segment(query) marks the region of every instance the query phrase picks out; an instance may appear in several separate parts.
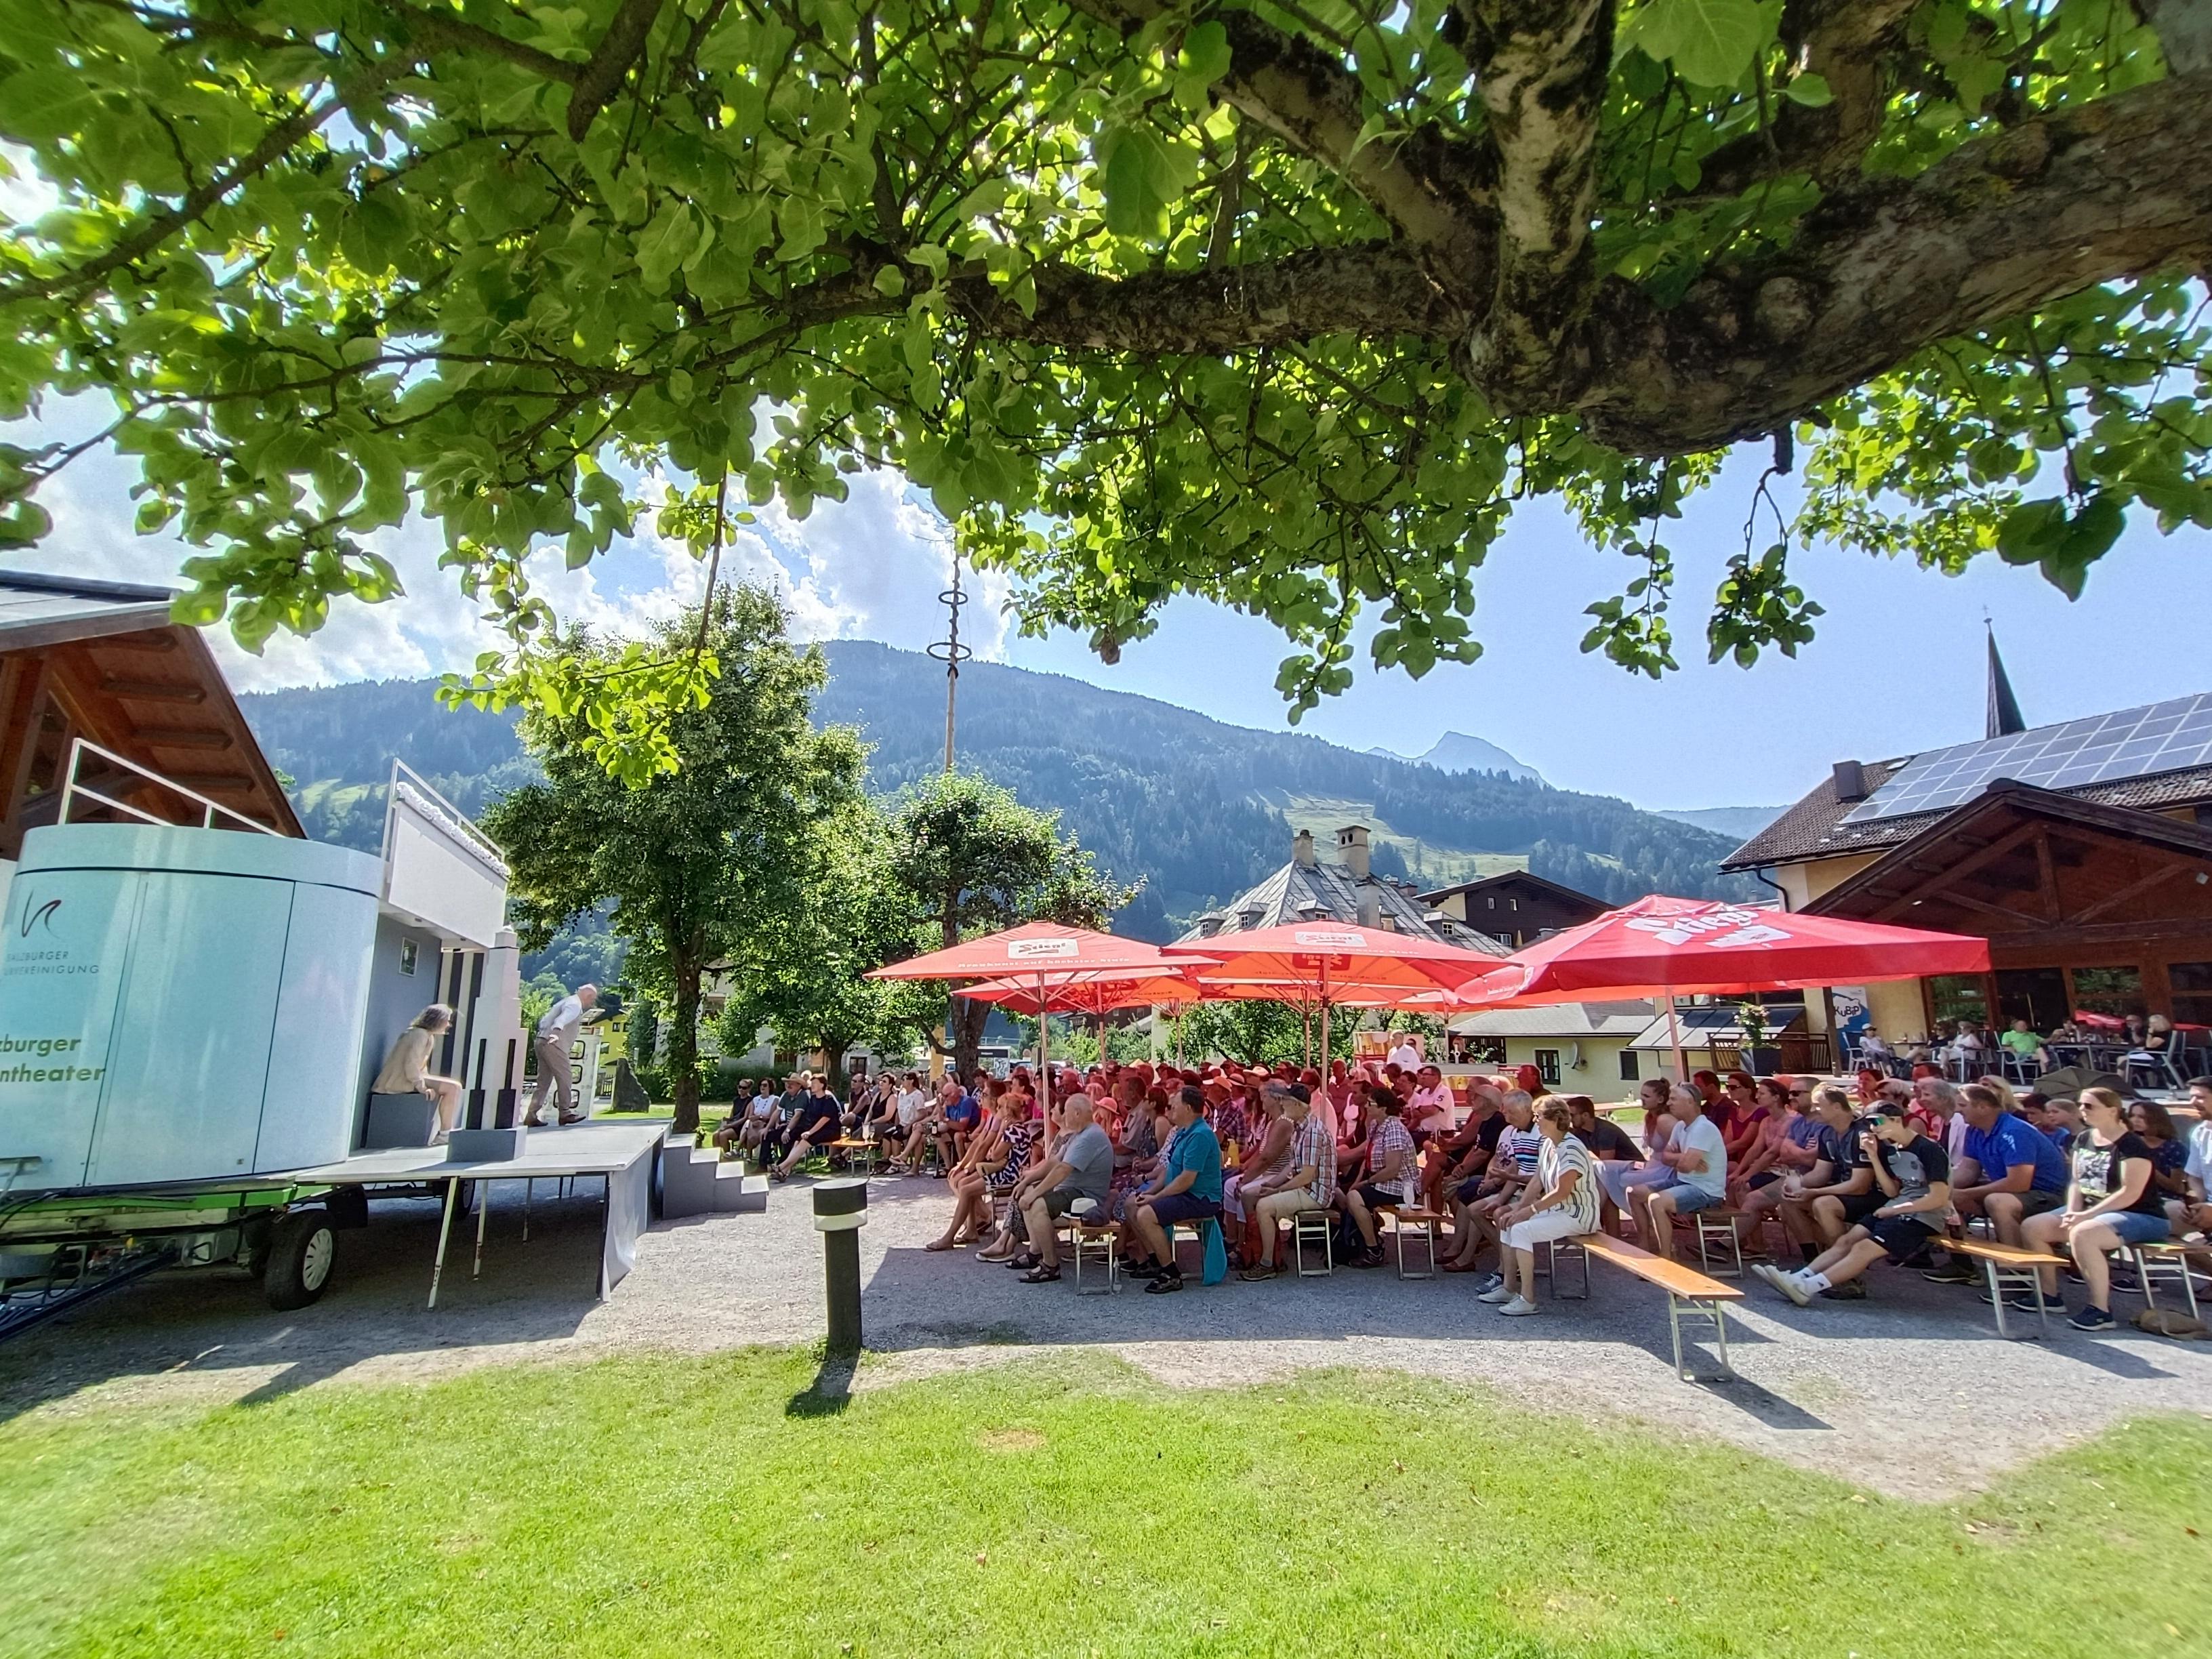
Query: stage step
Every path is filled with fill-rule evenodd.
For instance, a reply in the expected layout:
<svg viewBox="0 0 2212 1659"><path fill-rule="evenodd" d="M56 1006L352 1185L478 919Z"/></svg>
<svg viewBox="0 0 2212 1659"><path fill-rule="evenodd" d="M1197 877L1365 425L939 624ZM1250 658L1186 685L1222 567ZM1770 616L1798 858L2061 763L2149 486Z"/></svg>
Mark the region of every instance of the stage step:
<svg viewBox="0 0 2212 1659"><path fill-rule="evenodd" d="M769 1184L765 1176L748 1176L742 1162L723 1162L715 1148L697 1148L689 1135L668 1137L663 1143L661 1162L662 1215L665 1219L712 1212L756 1212L766 1210Z"/></svg>
<svg viewBox="0 0 2212 1659"><path fill-rule="evenodd" d="M769 1184L767 1176L748 1174L743 1163L732 1162L718 1164L713 1194L714 1211L725 1212L764 1212L768 1207Z"/></svg>

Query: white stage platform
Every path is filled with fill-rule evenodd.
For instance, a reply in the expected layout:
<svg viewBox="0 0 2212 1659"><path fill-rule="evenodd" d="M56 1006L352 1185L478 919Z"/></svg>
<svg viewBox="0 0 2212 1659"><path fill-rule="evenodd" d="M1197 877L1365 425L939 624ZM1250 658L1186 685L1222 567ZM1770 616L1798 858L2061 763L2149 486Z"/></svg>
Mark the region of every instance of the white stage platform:
<svg viewBox="0 0 2212 1659"><path fill-rule="evenodd" d="M635 1241L649 1219L655 1158L671 1122L668 1119L604 1121L528 1131L521 1157L500 1160L462 1161L447 1159L442 1148L390 1148L359 1152L343 1160L291 1173L287 1178L301 1185L371 1187L445 1184L447 1190L428 1305L435 1308L453 1212L462 1182L477 1183L478 1226L473 1277L480 1273L490 1183L598 1176L606 1182L599 1294L603 1301L635 1263ZM526 1185L525 1239L529 1187Z"/></svg>

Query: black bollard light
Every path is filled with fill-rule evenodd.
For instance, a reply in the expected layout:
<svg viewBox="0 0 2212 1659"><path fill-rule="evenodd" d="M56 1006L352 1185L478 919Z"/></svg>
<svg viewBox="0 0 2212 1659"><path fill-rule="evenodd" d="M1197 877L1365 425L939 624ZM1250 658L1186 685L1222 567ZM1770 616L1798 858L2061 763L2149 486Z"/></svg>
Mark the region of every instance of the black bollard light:
<svg viewBox="0 0 2212 1659"><path fill-rule="evenodd" d="M823 1234L828 1317L828 1347L830 1352L857 1354L862 1345L861 1294L857 1230L865 1224L868 1183L863 1179L823 1181L812 1188L814 1226Z"/></svg>

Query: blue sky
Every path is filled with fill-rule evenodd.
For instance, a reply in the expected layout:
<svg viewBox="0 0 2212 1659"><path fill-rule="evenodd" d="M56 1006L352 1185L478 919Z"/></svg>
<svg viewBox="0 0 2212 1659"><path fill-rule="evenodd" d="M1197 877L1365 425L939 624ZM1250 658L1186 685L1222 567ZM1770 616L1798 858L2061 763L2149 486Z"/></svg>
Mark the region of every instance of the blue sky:
<svg viewBox="0 0 2212 1659"><path fill-rule="evenodd" d="M2139 522L2091 575L2084 599L2071 604L2035 574L1988 560L1956 580L1825 547L1798 553L1792 570L1826 608L1817 638L1795 661L1773 656L1750 671L1703 663L1703 612L1729 556L1742 547L1742 519L1763 457L1746 453L1668 533L1680 566L1674 620L1682 670L1656 684L1579 652L1585 605L1618 590L1628 562L1586 544L1561 512L1544 503L1522 510L1479 578L1481 662L1438 669L1419 682L1364 666L1353 690L1307 716L1301 729L1347 745L1418 754L1451 729L1494 741L1558 784L1665 808L1783 803L1803 793L1838 758L1875 758L1979 736L1984 704L1984 614L1991 617L2025 714L2037 724L2212 688L2197 623L2212 592L2203 532L2164 537ZM809 636L872 638L916 648L941 635L948 544L941 523L891 477L862 477L848 504L824 504L803 525L771 508L733 553L737 568L779 586ZM1266 623L1193 600L1171 605L1158 633L1103 666L1073 637L1012 638L994 607L1006 596L1003 580L969 577L976 606L968 630L987 657L1173 702L1237 724L1279 729L1288 723L1273 680L1286 646ZM385 607L346 606L312 640L280 639L258 659L225 651L234 682L246 688L428 673L466 666L488 639L435 565L435 531L410 524L380 544L401 568L409 596ZM111 456L91 455L41 494L58 523L47 544L8 560L18 567L148 580L173 580L185 548L131 531L131 469ZM696 594L702 573L685 554L646 535L575 575L550 554L537 562L556 605L612 628L634 629ZM75 424L57 410L45 435Z"/></svg>

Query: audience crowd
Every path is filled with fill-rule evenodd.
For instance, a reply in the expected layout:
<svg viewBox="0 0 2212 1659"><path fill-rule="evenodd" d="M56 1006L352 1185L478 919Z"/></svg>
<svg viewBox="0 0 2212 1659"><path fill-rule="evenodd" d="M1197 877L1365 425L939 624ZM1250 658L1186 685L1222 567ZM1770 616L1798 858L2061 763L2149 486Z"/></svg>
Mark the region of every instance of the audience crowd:
<svg viewBox="0 0 2212 1659"><path fill-rule="evenodd" d="M1109 1236L1127 1272L1158 1295L1183 1288L1172 1234L1212 1231L1241 1280L1266 1280L1284 1269L1284 1233L1299 1222L1332 1231L1336 1260L1362 1269L1382 1265L1384 1218L1450 1224L1436 1256L1443 1273L1480 1275L1476 1298L1509 1317L1537 1312L1537 1248L1605 1230L1671 1259L1698 1223L1730 1231L1755 1274L1795 1304L1863 1298L1873 1268L1913 1269L1936 1284L1980 1285L1984 1275L1946 1242L1977 1237L2060 1257L2042 1276L2045 1297L2059 1298L2061 1273L2081 1287L2070 1322L2085 1331L2112 1328L2113 1290L2136 1288L2113 1263L2116 1251L2170 1239L2205 1245L2212 1224L2212 1079L2192 1080L2189 1127L2162 1105L2092 1086L2067 1099L2018 1092L1996 1072L1962 1085L1933 1074L1904 1080L1868 1066L1849 1084L1698 1071L1686 1084L1650 1079L1640 1086L1640 1122L1625 1127L1587 1096L1550 1093L1534 1071L1461 1079L1463 1096L1407 1046L1385 1061L1314 1068L1120 1063L1055 1071L1048 1098L1029 1067L932 1082L918 1072L882 1074L840 1103L823 1075L799 1073L737 1103L714 1140L786 1180L809 1160L869 1148L894 1175L944 1178L954 1203L933 1252L969 1248L1036 1285L1060 1278L1064 1221Z"/></svg>

